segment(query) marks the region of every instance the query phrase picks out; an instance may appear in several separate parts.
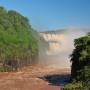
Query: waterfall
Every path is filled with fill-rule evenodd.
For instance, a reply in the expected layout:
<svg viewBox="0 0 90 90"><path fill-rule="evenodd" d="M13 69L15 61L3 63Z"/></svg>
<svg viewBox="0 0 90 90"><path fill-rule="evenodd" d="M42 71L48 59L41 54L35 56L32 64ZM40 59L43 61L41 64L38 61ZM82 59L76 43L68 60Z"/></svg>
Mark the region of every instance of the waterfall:
<svg viewBox="0 0 90 90"><path fill-rule="evenodd" d="M46 46L43 47L47 49L41 53L45 53L42 55L45 55L45 57L43 57L41 61L42 63L52 65L56 67L63 68L70 68L71 63L70 62L70 55L72 52L74 48L74 39L78 38L85 35L87 33L83 30L77 29L69 29L65 30L59 30L55 31L41 32L40 35L48 44L48 47L44 47Z"/></svg>

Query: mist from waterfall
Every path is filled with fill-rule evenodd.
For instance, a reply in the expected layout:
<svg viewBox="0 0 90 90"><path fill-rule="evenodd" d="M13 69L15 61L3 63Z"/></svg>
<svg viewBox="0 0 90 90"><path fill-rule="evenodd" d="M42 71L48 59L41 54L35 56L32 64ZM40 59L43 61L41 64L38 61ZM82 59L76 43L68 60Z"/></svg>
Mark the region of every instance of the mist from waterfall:
<svg viewBox="0 0 90 90"><path fill-rule="evenodd" d="M47 64L57 68L70 68L71 65L71 63L70 63L70 54L72 54L72 52L74 48L74 39L78 38L85 35L87 31L88 32L89 31L81 30L81 29L67 29L67 30L58 30L58 31L54 31L52 32L52 31L51 32L49 31L49 32L43 32L39 34L43 37L44 40L48 43L49 46L47 47L44 46L44 48L46 48L46 50L43 51L42 48L43 48L43 46L40 46L40 49L41 49L40 51L41 53L40 53L40 62L41 64ZM41 52L42 49L42 52Z"/></svg>

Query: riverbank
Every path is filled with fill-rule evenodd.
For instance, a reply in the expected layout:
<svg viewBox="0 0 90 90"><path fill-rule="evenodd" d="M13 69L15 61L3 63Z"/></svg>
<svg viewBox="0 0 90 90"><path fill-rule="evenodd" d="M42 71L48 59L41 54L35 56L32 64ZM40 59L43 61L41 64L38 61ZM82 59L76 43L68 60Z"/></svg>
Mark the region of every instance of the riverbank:
<svg viewBox="0 0 90 90"><path fill-rule="evenodd" d="M20 71L16 72L10 72L0 73L0 90L60 90L61 87L65 80L67 80L68 77L70 77L70 69L64 69L66 68L62 69L56 68L50 66L46 66L36 65L37 66L32 66L24 68Z"/></svg>

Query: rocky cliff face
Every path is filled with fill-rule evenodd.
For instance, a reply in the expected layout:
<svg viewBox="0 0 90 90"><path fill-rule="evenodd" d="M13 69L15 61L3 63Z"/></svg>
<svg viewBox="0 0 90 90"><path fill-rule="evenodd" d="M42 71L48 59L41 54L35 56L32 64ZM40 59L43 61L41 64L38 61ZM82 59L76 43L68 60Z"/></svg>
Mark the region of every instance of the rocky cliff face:
<svg viewBox="0 0 90 90"><path fill-rule="evenodd" d="M72 52L74 48L74 43L73 43L75 38L81 37L82 36L86 34L85 30L73 29L70 29L66 30L59 30L55 31L41 32L40 35L48 44L48 48L47 50L42 52L43 54L43 52L47 54L46 55L45 57L46 57L44 61L44 63L46 63L54 65L61 68L69 68L70 66L70 59L69 57Z"/></svg>

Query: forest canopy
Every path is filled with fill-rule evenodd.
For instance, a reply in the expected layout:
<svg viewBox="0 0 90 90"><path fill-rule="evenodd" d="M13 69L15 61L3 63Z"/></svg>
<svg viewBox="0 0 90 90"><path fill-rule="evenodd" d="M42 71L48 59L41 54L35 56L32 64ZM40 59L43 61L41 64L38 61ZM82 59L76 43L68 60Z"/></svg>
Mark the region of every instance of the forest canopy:
<svg viewBox="0 0 90 90"><path fill-rule="evenodd" d="M34 59L37 58L38 52L38 35L36 31L32 29L31 25L29 24L29 20L25 17L19 13L13 10L7 11L5 8L1 7L0 8L0 71L9 71L16 70L21 67L23 67L23 66L31 64L32 60L36 60Z"/></svg>

